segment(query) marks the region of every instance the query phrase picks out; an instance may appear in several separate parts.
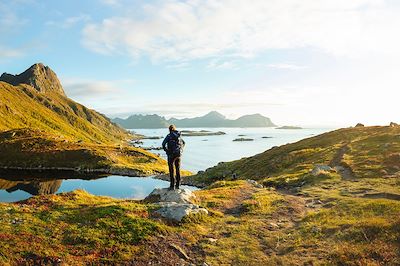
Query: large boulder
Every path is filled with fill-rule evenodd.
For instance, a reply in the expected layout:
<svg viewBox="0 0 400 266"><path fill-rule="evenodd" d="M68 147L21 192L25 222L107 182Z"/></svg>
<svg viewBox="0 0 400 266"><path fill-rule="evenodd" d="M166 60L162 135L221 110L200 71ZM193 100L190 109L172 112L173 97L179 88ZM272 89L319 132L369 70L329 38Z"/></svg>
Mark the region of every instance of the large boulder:
<svg viewBox="0 0 400 266"><path fill-rule="evenodd" d="M145 199L145 201L154 203L157 202L165 202L186 203L193 203L195 198L195 195L188 189L180 189L170 190L167 188L155 188Z"/></svg>
<svg viewBox="0 0 400 266"><path fill-rule="evenodd" d="M184 217L200 214L208 215L208 211L204 208L197 206L199 205L188 203L164 202L161 202L157 204L161 207L161 208L156 211L157 214L164 218L177 222L181 222Z"/></svg>
<svg viewBox="0 0 400 266"><path fill-rule="evenodd" d="M161 189L157 188L152 191L143 201L154 203L160 207L154 213L168 220L175 222L181 222L184 217L195 215L206 215L209 213L206 209L194 204L196 197L190 190L186 189L182 189L170 190L167 188L163 188Z"/></svg>

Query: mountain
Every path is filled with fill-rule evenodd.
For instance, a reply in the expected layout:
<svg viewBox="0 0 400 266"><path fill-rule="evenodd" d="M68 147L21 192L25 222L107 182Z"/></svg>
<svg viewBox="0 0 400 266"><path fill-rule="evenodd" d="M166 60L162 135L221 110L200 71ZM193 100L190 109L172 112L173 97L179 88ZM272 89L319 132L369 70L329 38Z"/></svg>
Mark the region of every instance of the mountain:
<svg viewBox="0 0 400 266"><path fill-rule="evenodd" d="M129 147L126 141L136 137L109 120L107 117L72 100L67 97L56 74L48 67L40 63L32 65L29 69L18 75L3 73L0 78L0 151L0 167L15 169L23 168L42 169L52 168L85 169L130 169L136 174L143 175L153 171L160 172L166 171L162 160L150 153L138 148Z"/></svg>
<svg viewBox="0 0 400 266"><path fill-rule="evenodd" d="M107 117L76 102L70 99L66 96L59 80L54 72L49 68L40 63L32 65L29 69L18 75L13 75L5 73L0 76L0 130L8 130L20 128L29 128L38 129L57 134L61 134L65 137L86 142L95 143L111 143L129 138L129 133L110 121Z"/></svg>
<svg viewBox="0 0 400 266"><path fill-rule="evenodd" d="M125 119L117 118L112 121L126 128L132 129L137 128L164 128L171 124L175 125L182 128L187 127L193 127L191 128L201 127L271 127L275 126L270 119L259 114L247 115L241 117L235 120L228 119L224 116L216 111L213 111L201 117L179 119L173 118L167 120L163 117L156 115L133 115Z"/></svg>
<svg viewBox="0 0 400 266"><path fill-rule="evenodd" d="M153 114L155 115L132 115L130 116L126 119L117 118L113 119L113 122L123 127L128 129L137 128L165 128L169 126L169 124L167 120L163 117Z"/></svg>

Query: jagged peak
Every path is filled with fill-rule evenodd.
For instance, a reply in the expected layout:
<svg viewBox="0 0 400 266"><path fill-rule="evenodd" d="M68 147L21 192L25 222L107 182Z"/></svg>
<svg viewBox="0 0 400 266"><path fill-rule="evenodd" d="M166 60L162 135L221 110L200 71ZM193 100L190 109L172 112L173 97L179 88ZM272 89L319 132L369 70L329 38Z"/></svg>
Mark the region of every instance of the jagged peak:
<svg viewBox="0 0 400 266"><path fill-rule="evenodd" d="M50 67L46 66L42 63L36 63L23 72L17 75L7 74L9 73L3 73L0 77L0 81L6 82L15 86L21 84L26 84L31 86L41 93L46 93L51 91L56 92L60 94L65 96L65 93L59 80L55 73Z"/></svg>
<svg viewBox="0 0 400 266"><path fill-rule="evenodd" d="M225 119L226 117L220 113L216 111L212 111L203 116L205 117L217 119Z"/></svg>

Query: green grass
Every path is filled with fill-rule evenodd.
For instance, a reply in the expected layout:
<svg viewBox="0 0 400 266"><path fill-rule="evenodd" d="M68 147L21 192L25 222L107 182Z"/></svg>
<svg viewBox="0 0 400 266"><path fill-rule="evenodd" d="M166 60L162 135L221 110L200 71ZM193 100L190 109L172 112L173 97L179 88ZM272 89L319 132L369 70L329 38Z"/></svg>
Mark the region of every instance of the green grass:
<svg viewBox="0 0 400 266"><path fill-rule="evenodd" d="M115 125L106 117L77 103L66 97L57 93L51 92L44 94L40 93L28 85L13 86L0 81L0 131L24 128L39 130L62 136L72 141L80 141L92 143L119 143L129 138L128 132Z"/></svg>
<svg viewBox="0 0 400 266"><path fill-rule="evenodd" d="M78 261L119 261L130 260L136 253L141 242L156 234L162 234L168 231L168 226L152 220L148 219L149 213L154 207L150 205L145 205L138 202L93 196L83 191L76 191L58 196L38 196L21 203L0 205L1 220L0 235L2 242L0 253L4 261L15 263L23 261L28 262L33 258L39 258L43 261L50 259L62 258L63 263L69 264Z"/></svg>
<svg viewBox="0 0 400 266"><path fill-rule="evenodd" d="M118 145L104 144L95 144L71 141L62 137L41 131L28 129L21 129L0 133L0 149L3 151L0 154L0 167L46 168L63 167L83 170L86 169L127 169L136 171L138 175L146 175L164 173L168 171L166 161L151 153L135 147Z"/></svg>
<svg viewBox="0 0 400 266"><path fill-rule="evenodd" d="M350 128L340 129L294 143L276 147L254 156L231 162L221 163L214 167L207 169L205 172L192 177L192 179L205 184L210 184L219 180L231 180L233 174L236 174L237 178L242 179L264 180L271 185L284 185L285 182L296 187L301 182L312 183L316 181L314 177L309 174L316 164L330 164L343 146L347 146L348 148L343 157L342 164L348 166L352 171L356 178L360 178L381 177L385 175L396 174L400 169L400 127L366 127L364 128Z"/></svg>

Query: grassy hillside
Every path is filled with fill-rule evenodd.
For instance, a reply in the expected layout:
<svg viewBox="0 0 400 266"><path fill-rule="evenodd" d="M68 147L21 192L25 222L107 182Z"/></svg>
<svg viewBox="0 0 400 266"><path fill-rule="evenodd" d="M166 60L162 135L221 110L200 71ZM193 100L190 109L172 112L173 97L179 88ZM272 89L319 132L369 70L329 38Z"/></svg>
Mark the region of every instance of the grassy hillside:
<svg viewBox="0 0 400 266"><path fill-rule="evenodd" d="M0 168L16 169L20 168L25 169L33 168L40 169L65 168L83 171L87 169L93 170L100 169L112 170L116 173L126 170L130 171L130 175L134 174L139 176L164 173L168 171L165 161L159 157L142 149L124 145L114 144L96 144L73 141L62 136L50 134L43 131L28 129L18 129L0 133Z"/></svg>
<svg viewBox="0 0 400 266"><path fill-rule="evenodd" d="M120 142L129 138L129 134L124 130L115 125L102 115L79 104L60 94L53 92L40 93L32 87L22 84L23 85L14 86L4 82L0 82L0 130L4 131L13 129L24 128L38 129L47 132L63 136L72 140L79 140L91 143L111 143Z"/></svg>
<svg viewBox="0 0 400 266"><path fill-rule="evenodd" d="M277 187L295 186L314 182L319 178L310 173L316 165L320 164L338 168L348 179L377 178L387 178L399 172L400 168L400 127L358 127L337 130L289 144L274 148L254 156L231 162L221 163L217 166L210 168L194 177L195 180L209 184L218 180L231 180L233 175L240 179L253 179Z"/></svg>
<svg viewBox="0 0 400 266"><path fill-rule="evenodd" d="M36 196L28 200L16 203L0 204L0 238L5 245L0 245L0 262L4 264L50 264L73 265L106 263L113 264L152 265L211 265L400 265L400 215L399 128L380 127L342 129L294 143L275 148L253 157L217 166L194 178L210 185L196 192L198 204L208 209L210 216L185 220L181 225L174 225L152 216L155 206L140 201L124 200L93 196L81 191L57 195ZM239 179L257 179L260 183L250 180L231 180L233 171ZM323 164L325 170L311 172L318 164Z"/></svg>

